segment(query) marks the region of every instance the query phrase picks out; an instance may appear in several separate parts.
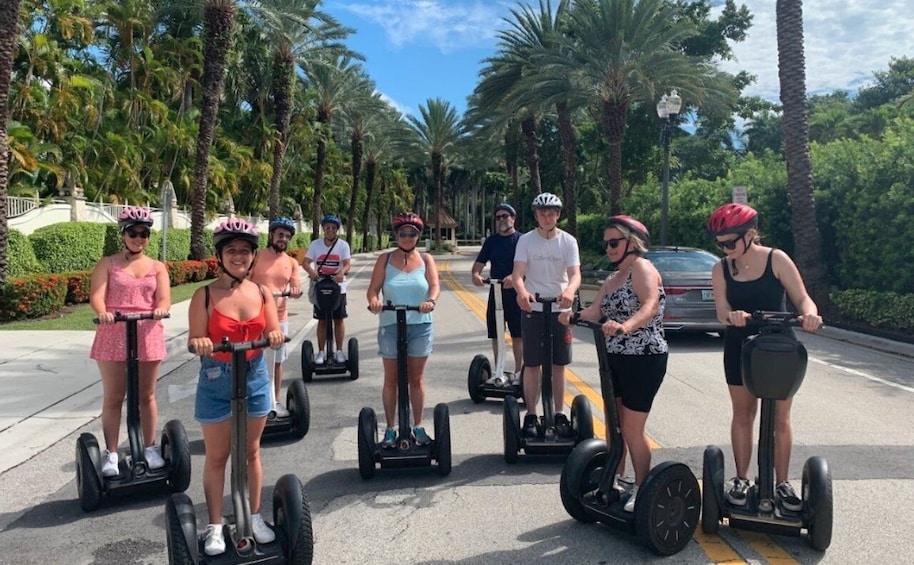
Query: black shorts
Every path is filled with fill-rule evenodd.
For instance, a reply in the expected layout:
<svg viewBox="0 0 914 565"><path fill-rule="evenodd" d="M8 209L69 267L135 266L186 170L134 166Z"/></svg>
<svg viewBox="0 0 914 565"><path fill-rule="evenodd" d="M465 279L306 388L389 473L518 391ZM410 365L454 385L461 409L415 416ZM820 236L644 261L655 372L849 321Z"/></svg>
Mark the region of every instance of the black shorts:
<svg viewBox="0 0 914 565"><path fill-rule="evenodd" d="M524 312L522 316L522 332L524 348L523 359L525 367L537 367L542 365L546 345L543 339L544 329L544 313L535 311L530 313ZM571 363L571 349L572 335L571 328L558 322L558 313L554 311L551 315L552 330L553 334L551 347L553 359L551 364L563 366Z"/></svg>
<svg viewBox="0 0 914 565"><path fill-rule="evenodd" d="M668 353L645 355L632 355L610 354L609 364L611 369L613 385L616 398L621 398L623 406L633 411L649 413L654 399L663 381L667 369Z"/></svg>
<svg viewBox="0 0 914 565"><path fill-rule="evenodd" d="M503 289L503 309L504 319L512 338L520 338L522 334L521 321L521 316L522 312L517 302L517 297L516 290L512 289ZM491 339L500 338L504 330L497 332L495 320L495 302L494 287L490 287L487 310L487 325L488 337Z"/></svg>
<svg viewBox="0 0 914 565"><path fill-rule="evenodd" d="M332 319L337 320L347 318L348 314L346 307L347 303L347 295L344 293L340 295L340 305L332 312ZM313 308L313 318L316 319L321 320L325 319L325 312L316 305Z"/></svg>
<svg viewBox="0 0 914 565"><path fill-rule="evenodd" d="M723 357L726 381L728 385L737 386L742 386L743 382L741 372L741 361L742 345L746 338L757 333L757 329L726 327L724 337L724 353Z"/></svg>

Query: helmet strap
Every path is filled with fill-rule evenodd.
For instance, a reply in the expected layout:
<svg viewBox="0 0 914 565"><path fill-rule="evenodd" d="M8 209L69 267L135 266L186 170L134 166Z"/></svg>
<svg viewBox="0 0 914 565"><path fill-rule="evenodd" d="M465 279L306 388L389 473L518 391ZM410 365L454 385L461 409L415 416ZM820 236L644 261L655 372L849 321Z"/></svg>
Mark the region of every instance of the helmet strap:
<svg viewBox="0 0 914 565"><path fill-rule="evenodd" d="M740 239L744 245L744 249L740 256L741 257L745 255L748 251L749 247L752 245L752 241L746 242L745 238L748 232L744 232L740 237ZM731 272L733 276L738 275L739 271L736 259L731 259Z"/></svg>
<svg viewBox="0 0 914 565"><path fill-rule="evenodd" d="M401 246L398 245L398 249L404 254L404 266L408 263L409 257L410 256L412 252L416 250L416 249L415 245L414 247L410 249L406 249Z"/></svg>
<svg viewBox="0 0 914 565"><path fill-rule="evenodd" d="M628 256L633 255L637 255L637 251L632 251L629 249L630 245L630 239L626 239L626 246L625 251L621 257L617 262L610 263L617 268L626 260Z"/></svg>
<svg viewBox="0 0 914 565"><path fill-rule="evenodd" d="M244 275L240 278L232 275L224 265L222 260L221 251L217 256L217 262L224 275L225 274L233 281L230 285L230 289L244 282L244 280L248 278L252 270L255 261L252 258L252 260ZM256 250L255 252L255 258L256 256Z"/></svg>

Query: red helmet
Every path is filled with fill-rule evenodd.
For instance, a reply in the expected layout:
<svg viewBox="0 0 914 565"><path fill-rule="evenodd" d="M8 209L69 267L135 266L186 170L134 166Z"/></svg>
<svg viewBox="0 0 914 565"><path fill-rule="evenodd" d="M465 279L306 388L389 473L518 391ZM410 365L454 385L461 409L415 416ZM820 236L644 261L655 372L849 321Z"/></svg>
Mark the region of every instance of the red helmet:
<svg viewBox="0 0 914 565"><path fill-rule="evenodd" d="M393 226L394 230L398 230L401 226L410 225L416 228L421 233L424 229L424 222L417 214L410 212L404 212L395 217L393 221Z"/></svg>
<svg viewBox="0 0 914 565"><path fill-rule="evenodd" d="M642 240L645 245L650 246L650 234L646 227L639 221L629 216L623 215L617 215L610 218L606 227L606 229L617 226L622 226Z"/></svg>
<svg viewBox="0 0 914 565"><path fill-rule="evenodd" d="M120 231L122 232L131 227L138 225L144 225L151 228L153 224L153 219L151 214L147 209L139 207L128 207L118 215L117 221Z"/></svg>
<svg viewBox="0 0 914 565"><path fill-rule="evenodd" d="M713 237L734 233L741 234L758 226L758 215L756 210L747 205L739 203L729 203L720 207L711 214L708 220L706 228L708 233Z"/></svg>
<svg viewBox="0 0 914 565"><path fill-rule="evenodd" d="M239 218L232 218L222 222L214 229L213 242L218 254L225 245L236 239L242 239L249 242L255 250L259 244L258 231L256 227L246 221Z"/></svg>

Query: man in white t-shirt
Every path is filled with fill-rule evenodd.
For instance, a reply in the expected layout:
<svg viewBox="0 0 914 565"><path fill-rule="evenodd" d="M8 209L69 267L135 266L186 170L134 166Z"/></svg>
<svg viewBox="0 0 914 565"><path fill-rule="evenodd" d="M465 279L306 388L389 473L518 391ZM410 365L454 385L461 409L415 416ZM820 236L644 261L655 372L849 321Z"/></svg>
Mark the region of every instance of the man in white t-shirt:
<svg viewBox="0 0 914 565"><path fill-rule="evenodd" d="M342 349L345 336L345 319L348 315L346 308L346 276L351 266L351 253L349 244L337 236L341 225L341 219L336 214L329 214L324 216L321 222L324 237L311 242L303 262L303 267L312 281L316 281L322 276L331 275L333 280L339 284L341 293L340 304L332 313L334 336L336 344L336 363L346 363L346 357ZM326 352L326 313L315 305L312 316L318 320L317 333L318 351L315 356L314 363L320 365L327 362Z"/></svg>
<svg viewBox="0 0 914 565"><path fill-rule="evenodd" d="M520 237L516 247L512 277L517 294L518 304L523 311L522 322L524 373L524 397L527 413L524 419L523 430L525 437L536 437L540 434L537 412L540 390L540 371L546 346L552 346L552 389L555 411L555 431L559 436L570 437L573 433L570 422L563 412L565 384L565 366L571 362L571 328L558 322L558 313L570 310L576 293L581 283L580 256L577 241L573 236L557 227L562 207L561 201L555 194L543 193L534 198L532 206L538 227ZM534 299L537 294L544 297L556 297L557 301L552 308L552 319L547 321L543 314L543 305ZM553 335L552 344L542 342L546 322L551 324Z"/></svg>

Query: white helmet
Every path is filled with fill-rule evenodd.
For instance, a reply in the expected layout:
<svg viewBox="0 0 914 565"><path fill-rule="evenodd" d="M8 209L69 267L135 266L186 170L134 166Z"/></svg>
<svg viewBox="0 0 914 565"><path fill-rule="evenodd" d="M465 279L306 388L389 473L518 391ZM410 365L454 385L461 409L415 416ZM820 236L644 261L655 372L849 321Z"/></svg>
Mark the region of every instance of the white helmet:
<svg viewBox="0 0 914 565"><path fill-rule="evenodd" d="M534 210L542 208L555 208L562 209L562 203L558 196L548 192L544 192L535 197L532 203L532 207Z"/></svg>

